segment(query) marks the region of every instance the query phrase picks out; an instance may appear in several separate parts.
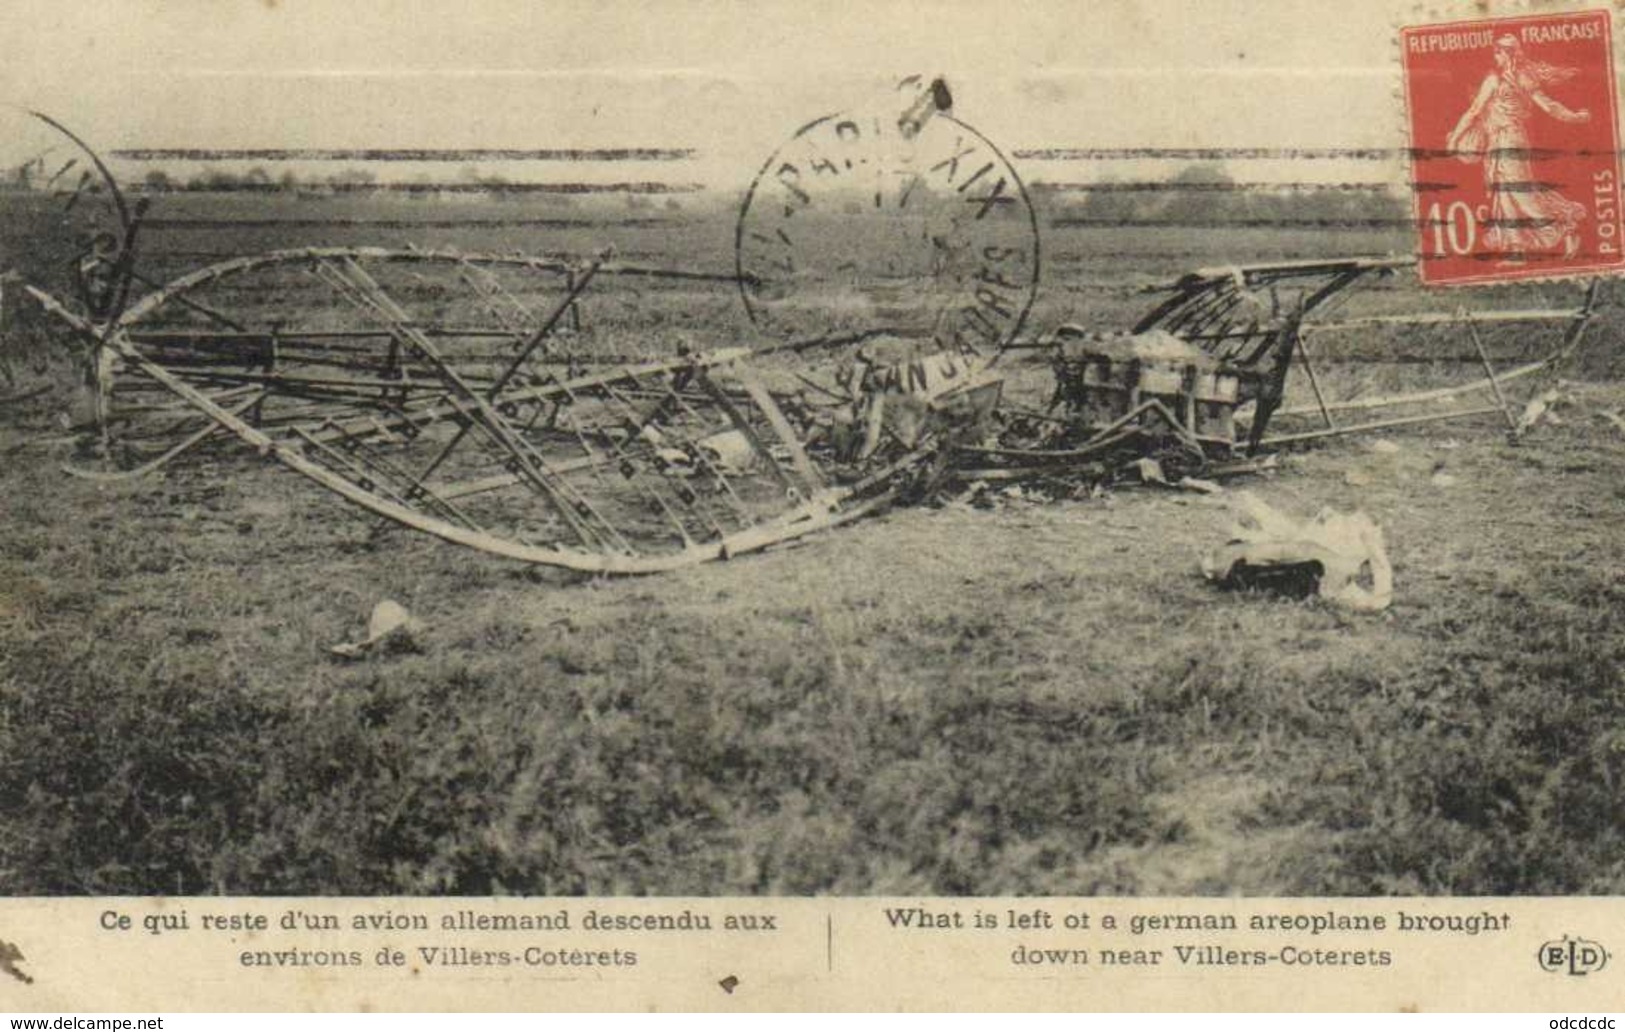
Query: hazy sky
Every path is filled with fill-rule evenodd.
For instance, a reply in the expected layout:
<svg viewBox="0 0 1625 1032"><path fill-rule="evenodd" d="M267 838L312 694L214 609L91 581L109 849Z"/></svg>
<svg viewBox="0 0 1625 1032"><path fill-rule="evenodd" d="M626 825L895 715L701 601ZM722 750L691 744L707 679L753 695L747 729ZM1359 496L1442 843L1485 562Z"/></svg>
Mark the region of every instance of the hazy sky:
<svg viewBox="0 0 1625 1032"><path fill-rule="evenodd" d="M1439 18L1398 0L1266 0L1248 4L1157 0L1033 3L1016 0L943 3L560 3L543 0L471 0L461 3L390 0L0 0L0 20L7 56L0 68L0 96L53 113L104 149L139 147L295 148L622 147L695 148L694 161L639 167L638 178L673 178L722 188L748 179L774 147L804 121L869 98L904 73L942 74L954 88L957 115L1005 149L1119 147L1403 147L1394 26ZM1258 178L1399 179L1398 166L1320 161L1239 169ZM1124 173L1120 163L1031 161L1017 164L1031 178L1079 181ZM571 176L626 175L624 170L562 169ZM561 174L538 164L527 177Z"/></svg>

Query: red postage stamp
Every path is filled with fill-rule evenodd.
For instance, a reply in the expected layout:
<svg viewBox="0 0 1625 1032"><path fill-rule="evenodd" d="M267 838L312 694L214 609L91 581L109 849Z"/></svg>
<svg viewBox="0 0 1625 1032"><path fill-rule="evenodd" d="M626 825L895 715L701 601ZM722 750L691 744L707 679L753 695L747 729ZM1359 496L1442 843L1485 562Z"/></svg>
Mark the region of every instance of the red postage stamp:
<svg viewBox="0 0 1625 1032"><path fill-rule="evenodd" d="M1625 270L1625 228L1621 222L1619 137L1610 12L1597 10L1412 27L1401 31L1412 161L1412 185L1423 283L1453 284Z"/></svg>

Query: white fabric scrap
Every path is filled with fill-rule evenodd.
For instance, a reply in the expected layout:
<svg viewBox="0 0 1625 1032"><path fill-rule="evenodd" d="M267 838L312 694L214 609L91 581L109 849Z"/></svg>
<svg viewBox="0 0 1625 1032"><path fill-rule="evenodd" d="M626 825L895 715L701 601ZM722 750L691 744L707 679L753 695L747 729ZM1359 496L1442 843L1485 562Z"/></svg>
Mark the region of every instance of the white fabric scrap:
<svg viewBox="0 0 1625 1032"><path fill-rule="evenodd" d="M1203 557L1201 568L1207 579L1218 581L1226 579L1238 562L1253 566L1274 566L1318 562L1323 569L1317 593L1328 601L1353 610L1373 612L1387 608L1392 602L1392 572L1381 527L1364 512L1345 514L1326 508L1307 521L1283 514L1248 491L1234 495L1237 519L1228 542ZM1360 583L1367 576L1371 586Z"/></svg>

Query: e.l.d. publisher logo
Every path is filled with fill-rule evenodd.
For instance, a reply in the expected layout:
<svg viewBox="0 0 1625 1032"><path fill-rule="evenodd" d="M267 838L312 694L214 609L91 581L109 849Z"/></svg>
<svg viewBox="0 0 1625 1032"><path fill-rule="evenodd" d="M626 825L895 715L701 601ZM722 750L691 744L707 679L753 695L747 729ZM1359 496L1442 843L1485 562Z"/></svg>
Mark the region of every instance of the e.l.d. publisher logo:
<svg viewBox="0 0 1625 1032"><path fill-rule="evenodd" d="M1573 976L1583 976L1601 971L1607 964L1612 955L1601 944L1588 940L1565 935L1561 940L1548 941L1541 946L1537 955L1541 968L1550 973L1561 973Z"/></svg>

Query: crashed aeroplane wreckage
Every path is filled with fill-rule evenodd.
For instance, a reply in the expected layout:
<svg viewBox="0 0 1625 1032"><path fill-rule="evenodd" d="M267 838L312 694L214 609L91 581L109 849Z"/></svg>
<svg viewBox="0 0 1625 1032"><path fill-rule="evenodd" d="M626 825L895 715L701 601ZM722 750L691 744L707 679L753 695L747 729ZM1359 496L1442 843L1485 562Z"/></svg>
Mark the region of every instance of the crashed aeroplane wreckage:
<svg viewBox="0 0 1625 1032"><path fill-rule="evenodd" d="M877 332L640 360L604 360L573 353L557 332L595 278L706 279L704 274L592 261L579 265L535 258L372 248L307 248L234 259L195 271L133 301L111 321L100 325L35 287L28 294L85 341L101 429L128 457L122 471L75 470L82 477L125 480L233 438L370 512L409 527L507 558L589 572L655 572L753 551L855 519L943 481L1103 476L1132 458L1158 454L1195 470L1217 470L1271 445L1416 422L1500 413L1517 425L1504 385L1562 361L1579 343L1596 309L1595 284L1577 308L1338 316L1354 285L1403 270L1401 259L1316 261L1206 270L1186 277L1126 334L1093 334L1071 325L1024 349L1026 355L911 355L912 344ZM1376 327L1455 328L1474 344L1485 375L1475 382L1408 395L1336 401L1323 390L1310 342ZM1562 336L1546 357L1497 374L1479 333L1481 325L1556 323ZM1025 405L1000 396L1006 370L1037 348L1056 374L1047 404ZM1338 425L1335 413L1448 399L1476 391L1491 393L1496 405ZM1312 388L1315 406L1283 411L1284 386L1295 361ZM564 283L545 313L528 304L538 276ZM1269 434L1276 417L1319 417L1320 427Z"/></svg>
<svg viewBox="0 0 1625 1032"><path fill-rule="evenodd" d="M872 334L757 350L731 349L645 361L596 363L560 352L552 333L595 276L693 277L687 273L595 262L579 268L522 258L363 248L315 248L231 260L193 273L133 302L111 326L99 327L34 287L29 294L90 342L104 431L140 435L150 455L120 474L80 471L80 476L123 477L150 471L220 436L232 437L362 507L402 524L501 556L584 571L652 572L745 552L855 518L892 499L909 473L932 457L948 416L977 378L973 363L944 358L929 364L937 381L923 398L900 384L870 392L840 368L820 379L808 353L855 347ZM541 273L571 277L564 299L535 326L521 325L520 291L502 279ZM474 286L437 319L422 318L407 309L446 301L445 273ZM457 318L478 310L488 317L478 325ZM278 302L291 292L299 298L291 313Z"/></svg>
<svg viewBox="0 0 1625 1032"><path fill-rule="evenodd" d="M78 297L69 304L33 285L24 291L74 337L98 448L114 469L69 468L70 474L102 481L131 479L234 442L393 522L507 558L589 572L654 572L757 550L854 519L952 482L1111 478L1127 463L1159 456L1176 469L1217 474L1275 444L1498 411L1516 429L1506 382L1558 366L1580 343L1597 307L1595 282L1577 307L1348 315L1348 300L1413 263L1399 259L1311 260L1202 270L1182 278L1125 333L1099 333L1070 323L1034 342L1011 342L995 353L961 353L877 329L695 353L669 347L628 355L579 346L582 295L603 280L740 288L749 278L621 263L372 247L310 247L229 258L161 284L135 267L147 199L130 205L98 155L57 121L32 113L89 160L66 204L99 191L119 232L101 231L75 271ZM1464 334L1484 379L1406 394L1334 396L1317 371L1327 339L1416 329ZM1544 357L1497 374L1481 328L1556 325L1562 334ZM1437 403L1488 390L1495 405L1338 424L1336 414ZM1054 373L1043 397L1005 389L1032 372L1034 352ZM909 78L902 85L920 96L909 111L947 108L946 89ZM1290 369L1306 375L1315 405L1283 410ZM1269 435L1275 420L1318 416L1322 425Z"/></svg>

